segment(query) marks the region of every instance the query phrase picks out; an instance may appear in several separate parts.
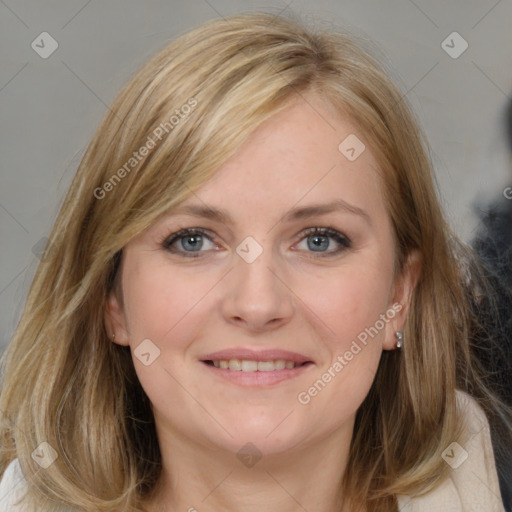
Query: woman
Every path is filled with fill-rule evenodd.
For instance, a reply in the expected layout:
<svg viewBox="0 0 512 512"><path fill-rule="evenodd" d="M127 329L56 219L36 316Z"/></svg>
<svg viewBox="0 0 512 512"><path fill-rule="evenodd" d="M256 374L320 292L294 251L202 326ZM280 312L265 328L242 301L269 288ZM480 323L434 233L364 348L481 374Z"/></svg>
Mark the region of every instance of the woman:
<svg viewBox="0 0 512 512"><path fill-rule="evenodd" d="M51 233L47 255L37 272L21 319L3 361L1 467L26 485L31 510L171 511L260 510L269 506L283 510L338 511L454 510L503 510L486 415L501 422L504 443L511 414L484 384L472 358L469 297L455 259L461 250L441 214L422 135L403 97L368 50L355 37L311 31L290 20L265 14L248 14L207 23L164 48L141 69L119 95L87 149Z"/></svg>

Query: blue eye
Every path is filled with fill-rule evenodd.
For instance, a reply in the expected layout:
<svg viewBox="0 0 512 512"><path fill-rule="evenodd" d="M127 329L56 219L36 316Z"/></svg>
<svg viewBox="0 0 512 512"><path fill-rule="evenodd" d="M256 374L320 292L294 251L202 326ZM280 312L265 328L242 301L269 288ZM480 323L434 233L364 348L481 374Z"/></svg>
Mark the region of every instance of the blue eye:
<svg viewBox="0 0 512 512"><path fill-rule="evenodd" d="M336 230L329 228L316 228L310 228L305 231L305 239L307 242L307 248L316 253L324 253L327 255L337 254L346 249L351 247L351 242L347 237ZM328 250L331 244L330 240L334 240L338 244L338 248L333 250Z"/></svg>
<svg viewBox="0 0 512 512"><path fill-rule="evenodd" d="M206 231L199 228L195 228L193 229L183 229L172 235L162 243L163 247L171 252L177 253L178 252L183 252L187 253L194 252L199 253L203 247L205 239L212 243L211 239L206 233ZM189 257L197 257L200 255L190 254ZM176 245L181 248L172 247ZM177 245L176 242L180 242Z"/></svg>
<svg viewBox="0 0 512 512"><path fill-rule="evenodd" d="M199 228L191 228L189 229L183 229L171 235L162 242L162 247L172 253L182 254L185 257L190 257L195 258L200 257L203 250L214 249L215 245L211 238L206 230ZM321 228L315 227L307 229L303 232L300 242L307 241L307 252L319 253L318 256L323 257L330 256L341 253L342 251L351 247L351 243L350 239L336 230L329 228ZM331 245L331 239L339 246L333 250L328 250ZM205 242L211 245L205 249Z"/></svg>

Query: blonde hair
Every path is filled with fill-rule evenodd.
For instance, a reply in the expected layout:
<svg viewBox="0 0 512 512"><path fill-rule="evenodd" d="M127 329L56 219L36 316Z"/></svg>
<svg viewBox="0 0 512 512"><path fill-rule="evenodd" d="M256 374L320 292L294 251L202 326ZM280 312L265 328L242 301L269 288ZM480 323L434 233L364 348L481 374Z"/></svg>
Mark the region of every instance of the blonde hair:
<svg viewBox="0 0 512 512"><path fill-rule="evenodd" d="M107 296L116 285L124 245L207 181L258 125L307 91L313 90L354 121L380 165L388 209L395 232L398 270L412 249L422 251L423 272L415 290L404 334L406 343L402 352L384 352L372 388L358 411L348 466L343 481L344 494L355 512L366 505L374 511L396 510L396 495L426 492L440 483L448 471L440 453L464 432L456 409L455 388L470 390L487 410L503 410L475 371L470 346L468 293L462 283L454 255L460 250L444 219L437 200L425 140L403 96L361 38L329 31L308 29L294 20L265 14L247 14L210 22L178 38L148 61L118 95L90 143L63 202L48 242L47 255L37 269L20 322L2 359L3 378L0 398L1 472L17 456L29 483L27 498L49 510L58 510L57 503L87 511L140 511L157 482L160 469L160 454L149 401L135 374L129 348L112 343L103 323ZM59 457L43 472L30 456L33 450L44 440L55 449Z"/></svg>

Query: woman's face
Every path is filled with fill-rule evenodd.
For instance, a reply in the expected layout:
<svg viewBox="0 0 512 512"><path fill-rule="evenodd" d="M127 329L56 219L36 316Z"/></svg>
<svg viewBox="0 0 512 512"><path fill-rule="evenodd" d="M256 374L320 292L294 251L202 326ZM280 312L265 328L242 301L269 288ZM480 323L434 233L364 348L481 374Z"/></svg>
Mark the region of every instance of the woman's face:
<svg viewBox="0 0 512 512"><path fill-rule="evenodd" d="M352 430L355 414L372 384L383 349L394 349L395 331L402 327L412 280L410 271L395 281L393 272L394 252L391 223L384 204L383 189L376 170L377 163L368 144L363 149L360 130L315 96L309 95L267 120L203 187L124 247L122 270L123 309L112 295L106 317L117 343L130 346L137 375L151 401L160 440L180 437L198 445L237 452L250 441L264 455L308 446L338 432ZM174 235L185 228L189 234Z"/></svg>

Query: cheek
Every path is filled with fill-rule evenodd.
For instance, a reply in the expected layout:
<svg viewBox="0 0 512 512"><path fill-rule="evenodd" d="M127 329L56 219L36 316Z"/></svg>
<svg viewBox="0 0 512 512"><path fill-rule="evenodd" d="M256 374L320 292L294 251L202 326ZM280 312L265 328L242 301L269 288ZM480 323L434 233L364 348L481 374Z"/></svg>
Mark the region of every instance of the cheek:
<svg viewBox="0 0 512 512"><path fill-rule="evenodd" d="M331 347L342 351L366 329L374 325L379 319L381 314L385 314L389 306L390 284L391 279L384 270L387 266L366 264L361 269L352 266L341 269L335 274L331 275L329 279L322 280L321 290L316 289L315 293L309 293L309 298L306 302L326 326L326 330ZM377 326L379 331L378 335L373 336L375 340L385 333L380 321Z"/></svg>
<svg viewBox="0 0 512 512"><path fill-rule="evenodd" d="M377 268L366 267L366 271L361 273L353 270L341 273L324 287L322 293L311 294L311 308L318 315L325 326L323 344L328 355L317 370L308 385L298 397L300 403L317 411L323 428L334 427L354 414L367 395L375 376L382 352L382 346L387 324L381 320L381 315L385 315L388 307L389 283ZM320 413L327 408L332 413L327 420Z"/></svg>
<svg viewBox="0 0 512 512"><path fill-rule="evenodd" d="M179 393L169 392L169 386L173 387L176 383L183 380L176 362L175 355L183 355L194 336L194 329L198 329L198 322L194 322L194 313L201 299L212 286L208 277L191 279L162 262L138 262L133 258L131 266L126 265L126 280L123 284L126 317L129 333L129 338L135 370L141 384L153 404L162 409L180 410L183 406L183 398ZM149 352L150 364L146 365L139 354ZM152 344L145 341L146 351L141 350L143 340L150 340Z"/></svg>
<svg viewBox="0 0 512 512"><path fill-rule="evenodd" d="M202 277L194 276L189 277L178 269L172 269L169 264L159 262L154 264L149 263L144 265L135 264L127 273L127 280L124 289L127 319L132 347L140 339L148 338L152 339L163 348L172 339L174 344L176 339L175 334L203 297L214 284L213 276L206 275Z"/></svg>

